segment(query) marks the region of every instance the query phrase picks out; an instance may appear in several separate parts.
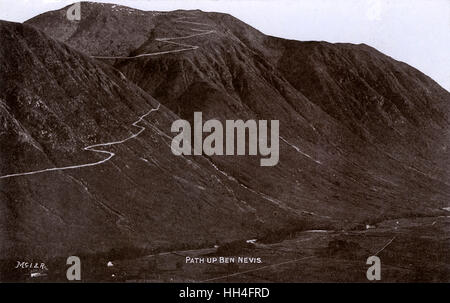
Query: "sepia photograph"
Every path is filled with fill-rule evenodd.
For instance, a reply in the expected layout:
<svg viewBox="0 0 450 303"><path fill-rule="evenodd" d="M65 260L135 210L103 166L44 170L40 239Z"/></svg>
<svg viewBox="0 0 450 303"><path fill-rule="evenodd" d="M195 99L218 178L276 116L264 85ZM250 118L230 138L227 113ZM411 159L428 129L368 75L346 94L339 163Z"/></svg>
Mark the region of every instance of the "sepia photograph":
<svg viewBox="0 0 450 303"><path fill-rule="evenodd" d="M450 0L318 0L111 0L80 2L61 0L0 0L0 283L182 283L175 296L214 302L215 297L238 297L258 300L272 296L270 286L214 291L194 286L223 283L340 283L450 283L450 24Z"/></svg>

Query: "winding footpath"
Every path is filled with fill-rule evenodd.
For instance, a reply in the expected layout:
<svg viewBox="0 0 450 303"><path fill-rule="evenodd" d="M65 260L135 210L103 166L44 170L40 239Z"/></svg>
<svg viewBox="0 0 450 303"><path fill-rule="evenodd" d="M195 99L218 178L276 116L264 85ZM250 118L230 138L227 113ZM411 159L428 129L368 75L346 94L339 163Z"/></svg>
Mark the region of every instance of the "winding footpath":
<svg viewBox="0 0 450 303"><path fill-rule="evenodd" d="M166 43L178 46L183 48L172 50L166 51L147 53L141 54L133 56L90 56L97 59L133 59L145 57L161 55L195 50L199 48L199 46L176 42L171 41L174 40L181 40L210 34L215 33L215 30L209 30L190 28L189 30L199 33L178 37L172 37L156 38L155 41ZM184 19L190 17L181 17L175 20L176 23L182 23L196 25L206 26L210 26L209 24L187 21L181 21Z"/></svg>
<svg viewBox="0 0 450 303"><path fill-rule="evenodd" d="M63 167L56 167L34 171L10 174L0 176L0 179L5 179L15 177L38 174L42 173L75 169L100 165L112 159L116 155L113 152L99 149L97 148L121 144L139 136L146 128L138 125L137 124L139 123L152 112L159 110L160 103L157 108L151 109L150 111L143 115L131 125L140 128L138 132L122 140L92 145L83 148L86 150L108 155L105 159L95 162L78 165L67 166ZM154 56L187 51L195 50L199 48L199 46L176 42L171 41L174 40L180 40L214 33L214 30L207 30L190 28L190 30L199 33L178 37L172 37L156 38L155 41L162 42L182 47L181 49L166 51L141 54L134 56L127 57L123 56L119 56L115 57L111 56L91 56L92 58L101 59L134 59L143 57ZM175 22L195 25L210 26L209 24L187 21L182 20L190 17L179 17Z"/></svg>
<svg viewBox="0 0 450 303"><path fill-rule="evenodd" d="M157 108L151 109L150 111L143 115L136 121L131 125L141 129L139 131L124 139L123 140L104 143L97 144L88 146L83 148L83 150L96 152L106 154L108 155L108 157L100 161L83 164L70 166L61 167L57 167L40 170L28 172L11 174L0 176L0 179L4 179L8 178L28 175L32 175L42 173L49 172L66 170L75 169L94 166L102 164L108 161L114 157L115 153L108 151L98 149L96 148L102 147L116 145L124 143L140 135L146 128L142 126L136 125L139 123L146 117L151 113L159 110L161 104L158 104Z"/></svg>

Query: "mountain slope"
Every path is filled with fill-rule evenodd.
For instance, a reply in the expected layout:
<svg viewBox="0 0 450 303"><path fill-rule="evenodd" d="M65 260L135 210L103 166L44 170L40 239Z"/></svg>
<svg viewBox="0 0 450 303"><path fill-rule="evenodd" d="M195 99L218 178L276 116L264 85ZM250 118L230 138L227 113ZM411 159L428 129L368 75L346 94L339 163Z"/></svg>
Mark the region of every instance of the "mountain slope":
<svg viewBox="0 0 450 303"><path fill-rule="evenodd" d="M207 245L213 242L262 236L273 231L316 228L347 229L391 218L442 214L450 199L448 143L450 95L429 78L413 68L386 56L365 45L336 44L292 41L266 36L229 15L196 11L144 12L111 5L82 2L82 21L72 23L64 18L66 8L34 17L23 26L2 23L1 49L2 85L7 88L0 95L3 127L1 144L11 148L2 152L1 174L96 161L106 156L82 151L87 146L124 138L139 130L132 124L157 104L153 97L164 105L137 124L147 127L137 138L107 149L117 154L107 163L83 169L0 180L2 189L2 229L9 231L1 251L43 255L68 253L75 250L96 251L122 246L165 247L194 243ZM280 163L273 167L259 167L259 157L175 157L170 150L170 123L179 117L192 121L194 111L202 111L205 119L280 119ZM38 252L35 248L50 235L52 244ZM29 26L42 30L59 43Z"/></svg>
<svg viewBox="0 0 450 303"><path fill-rule="evenodd" d="M29 26L1 21L0 26L1 38L0 65L2 69L0 80L3 88L0 94L1 106L1 168L0 173L1 195L1 254L3 259L14 256L24 258L47 258L79 253L103 252L115 248L159 249L187 245L198 245L254 235L270 227L282 227L286 222L277 222L270 217L275 208L288 217L295 216L230 181L203 157L192 159L174 156L170 150L171 139L165 132L178 117L109 66L95 61ZM269 227L261 227L264 220ZM239 199L252 201L247 204Z"/></svg>
<svg viewBox="0 0 450 303"><path fill-rule="evenodd" d="M265 169L263 174L254 172L259 170L248 158L234 159L213 158L216 164L239 181L292 205L305 205L325 216L335 216L341 213L365 217L368 209L380 216L395 216L407 212L428 212L437 205L445 205L449 192L447 143L449 124L448 110L450 94L415 69L394 60L365 45L336 44L292 41L266 36L229 15L196 11L176 11L156 15L142 11L153 21L146 41L127 55L134 56L195 46L195 50L129 59L110 59L104 60L123 72L127 77L183 118L191 120L194 111L202 111L206 118L279 119L281 123L281 161L277 167ZM94 37L102 28L98 22L81 19L80 27L90 23L84 38ZM57 28L64 25L45 14L27 22L40 27L43 20ZM105 45L93 52L70 38L66 41L81 50L94 55L109 49ZM106 14L121 14L108 7L101 6L97 17ZM133 25L133 17L121 20L127 29ZM100 4L82 3L88 12ZM116 36L117 41L125 41L126 37ZM105 56L115 56L112 51Z"/></svg>

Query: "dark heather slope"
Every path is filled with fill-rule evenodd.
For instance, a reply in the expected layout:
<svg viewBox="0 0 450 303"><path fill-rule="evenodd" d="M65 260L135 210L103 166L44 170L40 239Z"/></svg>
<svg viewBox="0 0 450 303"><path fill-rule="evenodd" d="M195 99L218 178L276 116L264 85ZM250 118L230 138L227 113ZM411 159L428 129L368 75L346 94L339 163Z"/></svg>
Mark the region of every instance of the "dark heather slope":
<svg viewBox="0 0 450 303"><path fill-rule="evenodd" d="M173 156L170 148L171 138L163 131L170 129L171 122L179 117L163 106L148 115L136 125L146 129L138 136L123 143L95 148L116 153L111 160L98 165L5 178L1 176L39 170L93 163L106 159L110 154L82 150L89 145L124 140L141 129L132 125L142 116L158 106L158 102L114 69L48 37L31 26L1 21L0 26L0 160L0 259L28 260L33 258L45 261L52 257L102 252L112 249L166 249L199 246L211 246L216 242L253 237L285 227L293 222L313 223L313 219L303 219L301 211L290 209L241 186L217 170L210 161L202 157L190 158ZM274 212L283 217L283 222L272 216Z"/></svg>
<svg viewBox="0 0 450 303"><path fill-rule="evenodd" d="M126 8L82 2L82 21L72 23L64 19L65 9L41 15L26 22L88 55L130 56L188 48L188 51L129 59L100 59L122 72L125 76L180 117L192 120L194 111L202 111L205 119L280 119L280 163L274 167L259 167L259 157L211 157L219 172L207 177L212 166L202 157L175 158L168 149L164 158L152 157L156 162L185 164L183 173L203 173L195 179L184 179L191 187L180 192L178 188L186 186L180 179L177 187L166 194L178 203L160 205L161 213L152 214L153 220L172 219L160 227L157 238L149 234L144 235L152 246L159 237L178 244L183 238L173 233L173 214L184 216L177 226L185 233L195 232L187 238L240 238L281 228L300 229L327 224L329 228L349 228L390 218L442 214L442 207L447 207L450 196L448 141L450 94L414 68L388 57L365 45L356 45L290 41L266 36L229 15L196 11L179 11L158 14L138 11L124 14ZM213 196L210 200L193 200L190 191L195 180ZM193 213L192 204L204 201L218 213L201 207ZM152 195L162 188L146 185L146 192ZM141 184L152 184L152 175L140 178ZM170 120L159 127L170 135ZM209 221L218 220L216 227L209 227ZM146 21L136 22L136 15L143 16ZM118 32L118 26L127 30L125 35ZM98 176L90 186L97 188ZM73 34L66 34L66 30L73 27ZM135 161L140 162L138 149ZM175 174L170 167L166 174ZM201 169L192 165L198 161ZM132 190L123 188L124 194Z"/></svg>

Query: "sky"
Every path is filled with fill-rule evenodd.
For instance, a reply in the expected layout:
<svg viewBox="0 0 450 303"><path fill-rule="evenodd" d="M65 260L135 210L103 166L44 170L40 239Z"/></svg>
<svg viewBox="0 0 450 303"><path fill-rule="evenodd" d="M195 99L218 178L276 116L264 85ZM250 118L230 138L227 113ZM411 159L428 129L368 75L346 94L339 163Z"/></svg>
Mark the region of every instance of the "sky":
<svg viewBox="0 0 450 303"><path fill-rule="evenodd" d="M214 11L228 13L251 25L266 34L279 37L298 40L319 40L335 42L365 43L394 58L407 63L423 72L438 82L441 86L450 92L450 0L105 0L96 2L114 3L145 10L168 11L178 9L200 9L204 11ZM74 2L74 0L0 0L0 20L22 22L45 11L58 9Z"/></svg>

